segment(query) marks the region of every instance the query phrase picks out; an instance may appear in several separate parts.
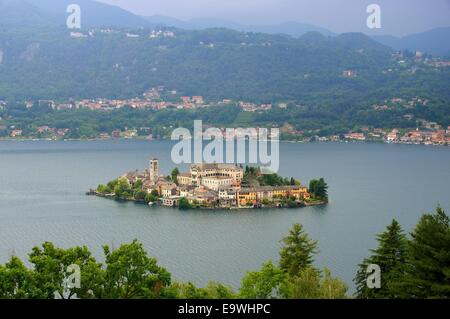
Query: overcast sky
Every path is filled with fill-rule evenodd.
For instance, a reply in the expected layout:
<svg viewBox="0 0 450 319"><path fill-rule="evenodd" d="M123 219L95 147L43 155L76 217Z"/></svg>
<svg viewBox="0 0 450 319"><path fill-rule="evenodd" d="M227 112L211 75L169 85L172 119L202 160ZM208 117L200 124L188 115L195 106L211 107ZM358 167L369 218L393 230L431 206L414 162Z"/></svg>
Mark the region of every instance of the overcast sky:
<svg viewBox="0 0 450 319"><path fill-rule="evenodd" d="M379 4L382 10L382 30L377 30L378 34L387 34L402 35L424 31L437 27L450 26L450 0L314 0L99 0L99 1L119 6L140 15L163 15L185 20L196 18L213 18L247 24L272 24L290 21L295 21L312 24L324 27L338 33L353 31L367 32L371 31L366 26L367 13L366 9L369 4L374 3Z"/></svg>

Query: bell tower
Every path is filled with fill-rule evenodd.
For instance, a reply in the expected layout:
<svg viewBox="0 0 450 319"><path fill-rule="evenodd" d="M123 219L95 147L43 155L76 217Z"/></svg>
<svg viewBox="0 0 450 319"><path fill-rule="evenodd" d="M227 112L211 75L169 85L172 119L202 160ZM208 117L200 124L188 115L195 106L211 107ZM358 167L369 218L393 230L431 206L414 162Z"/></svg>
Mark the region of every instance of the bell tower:
<svg viewBox="0 0 450 319"><path fill-rule="evenodd" d="M154 158L153 157L150 161L149 166L150 182L154 184L157 180L159 176L159 163L158 159Z"/></svg>

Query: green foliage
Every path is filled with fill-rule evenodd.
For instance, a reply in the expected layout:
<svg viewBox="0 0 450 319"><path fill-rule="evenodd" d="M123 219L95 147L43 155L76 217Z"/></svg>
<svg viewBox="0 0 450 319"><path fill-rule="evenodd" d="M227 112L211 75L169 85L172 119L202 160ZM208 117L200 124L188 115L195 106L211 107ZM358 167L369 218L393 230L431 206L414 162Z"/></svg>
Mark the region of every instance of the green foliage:
<svg viewBox="0 0 450 319"><path fill-rule="evenodd" d="M124 244L118 249L113 251L108 247L104 246L105 258L105 267L98 263L86 247L78 247L67 249L56 248L52 243L44 243L41 248L35 246L28 258L33 267L28 270L17 257L13 257L5 266L0 266L0 299L8 298L21 299L29 298L48 299L53 299L56 291L65 298L71 298L75 296L82 299L99 298L164 298L167 287L169 287L171 282L170 275L164 268L157 266L155 259L147 257L147 254L142 245L135 240L130 244ZM80 288L70 288L68 296L64 294L63 280L73 274L67 268L74 264L79 266L81 275Z"/></svg>
<svg viewBox="0 0 450 319"><path fill-rule="evenodd" d="M406 276L403 283L400 283L403 292L402 297L415 298L450 298L450 228L449 217L440 206L434 214L424 214L411 234L411 239L408 246L408 261L406 269Z"/></svg>
<svg viewBox="0 0 450 319"><path fill-rule="evenodd" d="M284 247L281 248L280 253L281 257L279 263L280 267L276 267L270 262L263 265L260 271L247 273L242 282L240 292L241 298L276 298L299 299L339 299L346 298L346 293L348 288L342 280L332 277L330 271L326 269L322 273L313 267L313 261L312 256L316 251L317 242L310 240L300 224L295 224L291 230L288 236L283 239Z"/></svg>
<svg viewBox="0 0 450 319"><path fill-rule="evenodd" d="M193 208L193 207L190 203L186 198L181 198L179 202L179 209L182 210L188 210Z"/></svg>
<svg viewBox="0 0 450 319"><path fill-rule="evenodd" d="M145 197L145 201L148 203L156 203L158 200L159 199L157 195L156 196L153 192L151 193L146 195Z"/></svg>
<svg viewBox="0 0 450 319"><path fill-rule="evenodd" d="M244 185L253 187L258 186L283 186L300 185L300 182L293 178L290 179L282 177L275 173L271 174L261 174L261 167L252 167L246 166L244 172L243 183Z"/></svg>
<svg viewBox="0 0 450 319"><path fill-rule="evenodd" d="M171 179L174 183L178 184L177 178L180 173L179 169L177 167L173 169L171 173Z"/></svg>
<svg viewBox="0 0 450 319"><path fill-rule="evenodd" d="M139 201L143 201L145 200L147 195L149 195L146 192L141 189L142 190L135 190L133 195L134 199Z"/></svg>
<svg viewBox="0 0 450 319"><path fill-rule="evenodd" d="M320 178L319 180L315 180L315 179L310 181L309 190L309 191L313 198L324 201L328 202L328 186L324 179Z"/></svg>
<svg viewBox="0 0 450 319"><path fill-rule="evenodd" d="M325 268L323 277L319 272L312 268L308 267L300 271L298 275L291 277L285 281L281 289L284 298L295 299L343 299L347 298L346 293L348 289L344 282L337 278L333 278L329 270Z"/></svg>
<svg viewBox="0 0 450 319"><path fill-rule="evenodd" d="M252 272L247 273L242 280L240 291L240 296L245 299L265 299L276 298L280 296L280 286L284 281L285 277L285 273L280 269L274 266L272 262L268 262L263 264L260 271Z"/></svg>
<svg viewBox="0 0 450 319"><path fill-rule="evenodd" d="M399 224L395 221L389 226L386 232L378 235L379 247L372 251L373 255L362 262L355 279L357 286L357 297L362 298L450 298L450 233L449 218L439 206L434 214L424 214L409 238L405 239ZM374 291L365 288L365 266L368 262L380 265L382 272L381 283L382 287Z"/></svg>
<svg viewBox="0 0 450 319"><path fill-rule="evenodd" d="M133 191L131 186L129 182L124 178L119 178L118 182L114 188L114 193L117 199L129 199L133 197Z"/></svg>
<svg viewBox="0 0 450 319"><path fill-rule="evenodd" d="M110 194L112 193L112 189L107 185L104 185L102 184L98 186L97 191L98 193L105 194Z"/></svg>
<svg viewBox="0 0 450 319"><path fill-rule="evenodd" d="M377 235L377 240L379 244L377 249L371 250L372 254L369 258L366 258L360 266L354 281L357 287L356 298L371 299L398 298L400 293L396 284L399 279L404 277L405 273L405 267L407 259L407 240L399 223L394 219L385 232ZM380 289L369 289L367 286L367 267L372 264L376 264L380 267L382 276L382 285Z"/></svg>
<svg viewBox="0 0 450 319"><path fill-rule="evenodd" d="M113 251L107 246L104 247L106 269L104 274L105 282L105 288L101 298L116 299L157 298L164 296L164 289L170 285L171 279L169 272L163 268L158 266L156 259L148 257L143 245L135 240L130 244L124 244L118 249Z"/></svg>
<svg viewBox="0 0 450 319"><path fill-rule="evenodd" d="M311 240L301 224L295 224L289 232L289 235L282 240L283 246L280 251L280 259L279 263L281 269L291 276L295 276L301 272L302 270L312 266L313 262L313 255L317 253L317 241Z"/></svg>
<svg viewBox="0 0 450 319"><path fill-rule="evenodd" d="M204 288L197 288L194 284L190 282L185 284L183 283L174 283L172 286L176 297L182 299L236 299L238 296L234 293L232 289L220 283L211 282Z"/></svg>
<svg viewBox="0 0 450 319"><path fill-rule="evenodd" d="M116 178L115 180L108 182L106 186L109 188L107 189L114 190L117 185L118 185L119 182Z"/></svg>
<svg viewBox="0 0 450 319"><path fill-rule="evenodd" d="M39 298L52 299L56 290L62 297L65 289L62 285L63 279L71 275L67 270L70 265L75 264L80 267L81 275L81 281L84 284L79 288L71 289L69 298L75 294L80 298L87 299L92 297L99 293L100 286L102 279L102 271L101 266L95 259L87 247L79 247L64 249L55 247L51 242L45 242L41 248L35 246L29 256L29 260L33 267L32 273L29 284L31 286L29 298Z"/></svg>
<svg viewBox="0 0 450 319"><path fill-rule="evenodd" d="M33 294L30 287L31 281L32 272L28 270L19 258L14 256L10 260L5 266L0 265L0 299L24 299L31 298Z"/></svg>
<svg viewBox="0 0 450 319"><path fill-rule="evenodd" d="M291 185L291 181L287 178L284 178L275 173L273 174L264 174L259 177L258 180L261 186L287 186Z"/></svg>

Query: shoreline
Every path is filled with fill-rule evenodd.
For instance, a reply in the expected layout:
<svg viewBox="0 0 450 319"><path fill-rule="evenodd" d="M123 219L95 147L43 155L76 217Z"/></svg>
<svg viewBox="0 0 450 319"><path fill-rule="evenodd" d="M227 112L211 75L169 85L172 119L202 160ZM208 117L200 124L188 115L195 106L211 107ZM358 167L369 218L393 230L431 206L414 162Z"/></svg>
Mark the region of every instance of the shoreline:
<svg viewBox="0 0 450 319"><path fill-rule="evenodd" d="M61 139L39 138L0 138L0 143L3 142L85 142L108 141L145 141L149 142L172 141L168 138L160 139L149 139L145 137L139 138L138 136L133 138L94 138L90 139L86 138L76 139ZM279 143L300 144L335 144L339 143L348 144L375 144L398 145L406 145L442 147L449 147L450 145L438 144L415 143L393 142L379 141L375 140L359 141L344 140L336 141L300 141L280 140Z"/></svg>
<svg viewBox="0 0 450 319"><path fill-rule="evenodd" d="M253 210L284 209L295 209L309 207L316 207L325 206L330 203L323 201L317 201L315 202L303 202L299 203L300 205L294 207L282 206L262 206L258 207L252 206L241 206L219 207L193 207L185 210L191 210L212 211L210 210L219 211L230 211ZM86 194L86 196L92 196L126 203L126 202L153 207L155 206L165 208L174 208L182 210L181 208L161 205L160 203L155 203L154 205L150 205L144 200L137 200L132 198L126 199L127 198L120 199L116 198L114 194L103 194L96 191L97 190L90 189Z"/></svg>

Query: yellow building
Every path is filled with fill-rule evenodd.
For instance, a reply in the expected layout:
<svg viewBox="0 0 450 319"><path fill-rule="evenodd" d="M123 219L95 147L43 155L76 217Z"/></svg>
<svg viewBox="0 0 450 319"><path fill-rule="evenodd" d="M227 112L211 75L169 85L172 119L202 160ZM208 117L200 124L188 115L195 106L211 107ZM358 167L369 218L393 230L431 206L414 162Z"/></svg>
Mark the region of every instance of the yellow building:
<svg viewBox="0 0 450 319"><path fill-rule="evenodd" d="M249 204L255 205L257 202L258 198L258 194L256 190L250 189L242 189L236 193L238 204L240 206L245 206Z"/></svg>
<svg viewBox="0 0 450 319"><path fill-rule="evenodd" d="M307 188L303 186L263 186L265 187L249 188L244 188L240 189L237 193L237 201L240 206L245 206L249 204L255 205L261 203L265 199L271 201L275 200L279 198L286 198L295 197L295 199L300 201L302 200L309 199L310 195Z"/></svg>

